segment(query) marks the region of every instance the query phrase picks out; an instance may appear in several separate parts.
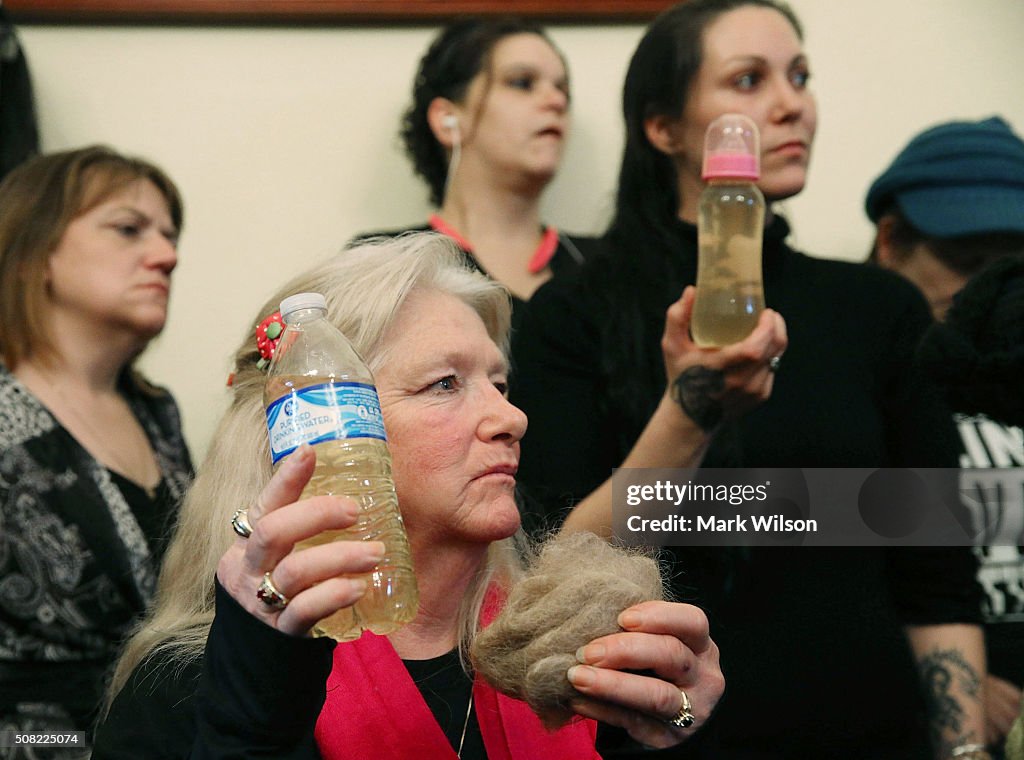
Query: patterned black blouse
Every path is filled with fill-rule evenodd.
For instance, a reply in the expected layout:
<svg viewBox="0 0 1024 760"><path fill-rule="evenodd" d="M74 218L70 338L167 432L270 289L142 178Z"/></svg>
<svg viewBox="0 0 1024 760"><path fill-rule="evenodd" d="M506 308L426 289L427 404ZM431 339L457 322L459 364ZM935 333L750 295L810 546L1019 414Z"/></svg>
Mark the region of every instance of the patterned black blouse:
<svg viewBox="0 0 1024 760"><path fill-rule="evenodd" d="M153 495L98 463L26 388L0 364L0 731L45 732L91 729L109 670L127 631L152 598L168 530L193 472L174 400L167 392L146 392L126 376L121 386L155 453L163 479ZM0 749L0 758L16 758L20 750Z"/></svg>

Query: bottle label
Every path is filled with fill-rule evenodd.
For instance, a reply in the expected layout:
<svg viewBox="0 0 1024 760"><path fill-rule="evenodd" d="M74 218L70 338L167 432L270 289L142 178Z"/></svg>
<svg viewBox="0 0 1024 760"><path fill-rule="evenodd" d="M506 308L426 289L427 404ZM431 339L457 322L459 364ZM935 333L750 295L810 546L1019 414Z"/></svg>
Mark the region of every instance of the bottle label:
<svg viewBox="0 0 1024 760"><path fill-rule="evenodd" d="M379 401L374 385L345 382L313 385L295 390L271 403L266 412L272 460L274 464L304 443L315 444L333 440L357 438L371 438L386 441Z"/></svg>

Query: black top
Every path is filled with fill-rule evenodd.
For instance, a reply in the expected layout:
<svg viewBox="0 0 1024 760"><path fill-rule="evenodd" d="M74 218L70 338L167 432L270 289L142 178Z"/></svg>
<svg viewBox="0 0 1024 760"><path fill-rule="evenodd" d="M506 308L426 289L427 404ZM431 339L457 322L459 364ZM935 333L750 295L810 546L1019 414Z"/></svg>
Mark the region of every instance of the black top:
<svg viewBox="0 0 1024 760"><path fill-rule="evenodd" d="M548 264L554 278L571 275L588 259L592 256L598 244L596 239L559 233L558 246ZM356 244L375 237L394 237L407 232L423 232L436 231L427 224L403 229L357 235L352 244ZM512 327L513 333L519 328L527 301L512 294L513 311L512 318ZM472 253L460 244L468 262L480 272L489 275Z"/></svg>
<svg viewBox="0 0 1024 760"><path fill-rule="evenodd" d="M203 658L174 662L165 652L152 655L134 670L97 732L92 760L202 760L217 758L273 758L277 760L314 760L320 757L313 731L326 697L326 682L332 668L335 641L289 636L270 627L248 614L217 582L216 587L216 613ZM462 668L456 650L438 658L404 663L437 721L456 750L467 725L462 760L487 760L475 710L466 725L466 712L473 682Z"/></svg>
<svg viewBox="0 0 1024 760"><path fill-rule="evenodd" d="M994 485L991 472L964 473L961 484L976 526L984 529L979 579L984 590L988 672L1024 686L1024 530L1024 393L1020 389L1024 372L1024 255L1001 258L973 277L957 295L944 321L931 325L918 351L919 359L944 388L951 405L959 413L958 424L965 451L961 465L976 469L1002 468Z"/></svg>
<svg viewBox="0 0 1024 760"><path fill-rule="evenodd" d="M678 757L753 758L908 758L929 756L922 697L903 624L979 620L973 558L967 549L676 548L668 551L676 597L699 604L708 611L727 682L726 694L703 736L681 747ZM952 466L956 464L956 438L948 412L911 366L912 351L930 316L918 292L896 276L860 265L815 259L794 251L783 242L789 227L777 216L764 237L766 303L785 317L790 340L769 401L718 432L705 457L704 466L821 467ZM617 314L611 295L589 286L598 257L577 277L556 279L538 289L513 344L512 400L531 420L523 444L519 480L554 521L611 475L635 441L637 426L609 396L616 381L603 366L602 324ZM696 275L696 228L680 222L676 230L680 266L656 312L661 314ZM659 398L641 399L653 409Z"/></svg>
<svg viewBox="0 0 1024 760"><path fill-rule="evenodd" d="M463 669L457 649L438 657L426 660L403 660L405 666L436 720L444 732L454 750L458 753L461 745L460 760L486 760L487 755L475 710L470 710L470 699L473 683L471 676Z"/></svg>
<svg viewBox="0 0 1024 760"><path fill-rule="evenodd" d="M315 724L326 696L325 683L332 666L334 641L288 636L254 618L217 584L216 589L216 616L211 627L204 656L185 663L175 662L165 653L154 654L137 667L112 704L109 714L97 729L93 760L132 760L258 758L281 760L313 760L320 757L314 737ZM260 684L274 684L273 688L256 688Z"/></svg>
<svg viewBox="0 0 1024 760"><path fill-rule="evenodd" d="M151 493L137 483L112 470L107 469L112 481L121 493L139 524L158 566L161 563L170 539L176 517L179 498L163 477Z"/></svg>

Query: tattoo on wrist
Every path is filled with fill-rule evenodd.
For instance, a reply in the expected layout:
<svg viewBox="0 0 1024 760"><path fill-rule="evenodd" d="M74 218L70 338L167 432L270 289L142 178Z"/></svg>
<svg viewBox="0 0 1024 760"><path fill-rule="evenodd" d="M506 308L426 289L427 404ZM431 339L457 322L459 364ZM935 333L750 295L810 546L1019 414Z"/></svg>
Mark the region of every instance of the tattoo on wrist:
<svg viewBox="0 0 1024 760"><path fill-rule="evenodd" d="M964 721L966 714L965 707L968 702L979 702L981 698L981 681L978 674L957 648L931 651L919 660L918 667L922 681L930 719L930 724L934 746L938 749L940 757L949 757L952 749L958 746L980 741L974 730L965 730Z"/></svg>
<svg viewBox="0 0 1024 760"><path fill-rule="evenodd" d="M725 386L724 371L698 365L689 368L680 374L672 383L670 389L670 396L697 425L705 431L709 432L721 422L724 412L721 400L721 396Z"/></svg>

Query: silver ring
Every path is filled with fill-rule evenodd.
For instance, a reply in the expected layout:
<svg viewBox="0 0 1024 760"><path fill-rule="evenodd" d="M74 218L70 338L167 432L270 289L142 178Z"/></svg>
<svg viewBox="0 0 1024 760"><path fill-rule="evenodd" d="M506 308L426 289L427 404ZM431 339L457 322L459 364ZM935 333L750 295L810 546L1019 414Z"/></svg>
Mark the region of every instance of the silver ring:
<svg viewBox="0 0 1024 760"><path fill-rule="evenodd" d="M249 538L252 534L252 527L248 519L248 510L245 508L240 508L235 511L231 519L231 524L232 528L237 535L243 538Z"/></svg>
<svg viewBox="0 0 1024 760"><path fill-rule="evenodd" d="M691 710L692 708L690 700L686 692L680 689L681 701L681 705L677 714L671 719L665 722L677 728L690 728L696 720Z"/></svg>
<svg viewBox="0 0 1024 760"><path fill-rule="evenodd" d="M770 358L768 365L771 372L777 372L781 364L781 356L776 355Z"/></svg>
<svg viewBox="0 0 1024 760"><path fill-rule="evenodd" d="M273 583L271 576L271 572L266 572L260 585L257 590L256 595L259 600L275 611L283 610L289 603L290 599L280 592Z"/></svg>

